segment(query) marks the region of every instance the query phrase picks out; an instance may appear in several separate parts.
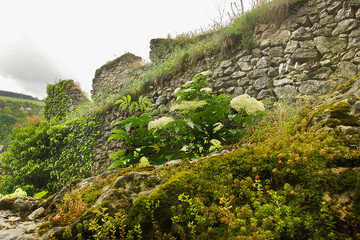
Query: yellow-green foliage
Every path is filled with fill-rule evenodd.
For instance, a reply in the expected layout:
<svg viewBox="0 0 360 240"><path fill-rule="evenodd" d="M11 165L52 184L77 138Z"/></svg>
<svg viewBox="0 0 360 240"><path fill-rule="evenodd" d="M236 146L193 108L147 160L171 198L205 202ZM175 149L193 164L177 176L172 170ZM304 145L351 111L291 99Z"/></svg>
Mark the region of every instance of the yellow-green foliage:
<svg viewBox="0 0 360 240"><path fill-rule="evenodd" d="M360 206L357 200L360 196L360 173L349 171L341 175L334 174L330 169L339 166L354 166L359 163L360 155L354 140L343 139L335 134L308 129L300 125L294 126L290 129L277 128L275 124L264 126L253 134L260 140L239 148L230 153L204 159L189 169L174 174L165 184L150 195L141 197L137 199L127 218L128 224L141 224L144 235L150 239L158 239L159 233L170 235L179 239L233 239L236 235L240 239L292 239L341 238L342 234L353 237L355 232L360 230L359 220ZM354 207L346 216L347 221L343 222L322 198L325 191L331 194L340 194L348 191L354 191ZM145 207L151 203L154 208ZM152 211L154 218L150 217Z"/></svg>

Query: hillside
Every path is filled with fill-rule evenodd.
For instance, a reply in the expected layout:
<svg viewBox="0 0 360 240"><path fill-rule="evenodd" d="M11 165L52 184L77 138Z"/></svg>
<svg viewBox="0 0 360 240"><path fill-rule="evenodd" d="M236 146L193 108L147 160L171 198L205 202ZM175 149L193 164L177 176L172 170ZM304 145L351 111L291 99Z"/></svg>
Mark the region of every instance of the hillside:
<svg viewBox="0 0 360 240"><path fill-rule="evenodd" d="M31 120L42 116L42 110L44 103L37 100L31 99L17 98L20 97L24 97L20 94L16 94L12 93L10 94L17 97L0 96L0 145L4 145L3 150L6 150L11 141L9 137L15 125L25 125L27 121L31 121Z"/></svg>
<svg viewBox="0 0 360 240"><path fill-rule="evenodd" d="M92 102L84 99L80 89L72 80L62 80L52 85L48 85L44 108L44 121L14 129L12 145L0 158L1 177L0 190L2 194L11 194L0 200L0 208L20 217L20 222L14 223L19 231L26 232L28 237L46 239L326 239L360 239L360 155L359 150L360 118L360 33L360 1L321 0L275 0L257 4L251 11L234 16L229 24L195 36L186 34L174 39L157 39L150 42L152 63L144 64L139 57L129 53L107 63L96 71L93 81ZM36 231L22 230L22 221L36 225ZM12 229L4 228L0 233L6 235Z"/></svg>
<svg viewBox="0 0 360 240"><path fill-rule="evenodd" d="M0 96L16 98L25 99L29 100L40 101L36 98L32 97L33 96L18 93L12 92L1 90L0 91Z"/></svg>

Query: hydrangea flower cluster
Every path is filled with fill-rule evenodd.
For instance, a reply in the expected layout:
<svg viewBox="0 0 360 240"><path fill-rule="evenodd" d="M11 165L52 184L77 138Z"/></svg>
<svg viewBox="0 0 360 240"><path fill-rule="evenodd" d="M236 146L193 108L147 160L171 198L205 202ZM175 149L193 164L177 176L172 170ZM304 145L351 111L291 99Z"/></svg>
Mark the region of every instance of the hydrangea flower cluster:
<svg viewBox="0 0 360 240"><path fill-rule="evenodd" d="M200 92L211 93L212 92L212 88L207 87L205 88L200 89Z"/></svg>
<svg viewBox="0 0 360 240"><path fill-rule="evenodd" d="M174 121L175 120L171 117L162 117L158 119L153 121L149 122L148 126L148 130L150 130L154 128L156 129L160 129L164 127L164 126L170 122Z"/></svg>
<svg viewBox="0 0 360 240"><path fill-rule="evenodd" d="M4 196L0 194L0 199L11 198L22 196L27 196L27 193L20 188L19 188L14 191L16 192L6 195L4 195Z"/></svg>
<svg viewBox="0 0 360 240"><path fill-rule="evenodd" d="M236 97L231 100L230 105L233 108L237 111L239 112L243 110L244 109L247 114L250 115L256 114L259 111L265 111L265 108L262 102L257 100L256 99L251 97L247 94L243 94Z"/></svg>
<svg viewBox="0 0 360 240"><path fill-rule="evenodd" d="M202 101L182 101L181 103L172 105L170 108L171 113L172 112L177 110L181 112L188 112L195 111L195 110L208 104L206 101L200 100Z"/></svg>

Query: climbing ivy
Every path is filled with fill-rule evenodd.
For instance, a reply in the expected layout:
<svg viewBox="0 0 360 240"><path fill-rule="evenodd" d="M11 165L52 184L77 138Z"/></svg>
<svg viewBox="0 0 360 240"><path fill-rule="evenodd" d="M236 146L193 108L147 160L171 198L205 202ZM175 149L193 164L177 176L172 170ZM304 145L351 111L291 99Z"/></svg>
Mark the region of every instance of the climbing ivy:
<svg viewBox="0 0 360 240"><path fill-rule="evenodd" d="M14 128L13 133L11 137L12 143L7 152L3 153L0 162L0 168L2 171L0 186L0 193L9 193L20 187L30 195L45 190L51 194L61 189L62 185L66 185L73 180L79 178L85 178L91 175L90 171L94 156L93 151L93 147L100 130L101 120L97 115L85 118L76 118L64 123L59 123L54 119L42 122L37 126L30 123L26 128Z"/></svg>
<svg viewBox="0 0 360 240"><path fill-rule="evenodd" d="M47 87L47 97L45 98L44 115L47 120L51 120L49 119L54 118L62 119L69 111L68 96L68 92L74 84L73 80L62 80L55 84L48 84Z"/></svg>

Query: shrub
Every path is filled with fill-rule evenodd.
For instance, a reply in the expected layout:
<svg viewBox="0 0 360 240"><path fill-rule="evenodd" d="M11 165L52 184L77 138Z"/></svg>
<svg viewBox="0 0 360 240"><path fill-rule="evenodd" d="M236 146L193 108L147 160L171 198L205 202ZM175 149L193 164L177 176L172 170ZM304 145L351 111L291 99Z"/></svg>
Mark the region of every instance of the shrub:
<svg viewBox="0 0 360 240"><path fill-rule="evenodd" d="M116 125L121 125L121 128L113 131L113 135L109 139L125 140L127 151L123 157L114 163L111 167L133 165L138 164L141 158L146 157L151 164L160 164L173 159L206 155L212 150L216 149L214 145L234 143L236 141L246 133L243 123L253 124L253 117L261 118L265 109L261 102L247 96L242 106L235 98L232 105L229 96L225 95L218 96L209 91L210 85L206 79L212 74L208 74L201 75L184 85L185 89L178 89L174 92L178 95L178 100L176 104L170 107L173 117L167 117L165 116L155 120L151 120L154 113L152 112L145 113L139 116L132 116L115 124ZM249 112L234 113L231 107L236 105L237 110L244 108Z"/></svg>
<svg viewBox="0 0 360 240"><path fill-rule="evenodd" d="M93 159L93 148L96 137L99 133L100 123L100 119L96 116L87 118L75 119L63 124L58 123L54 120L49 122L43 121L36 126L30 122L26 128L14 128L12 137L12 144L7 152L3 154L0 162L0 166L2 170L2 180L0 184L1 193L9 193L20 187L26 191L31 196L43 190L48 190L50 194L55 192L61 188L61 184L66 184L75 179L82 178L90 176L90 169Z"/></svg>

